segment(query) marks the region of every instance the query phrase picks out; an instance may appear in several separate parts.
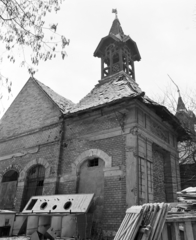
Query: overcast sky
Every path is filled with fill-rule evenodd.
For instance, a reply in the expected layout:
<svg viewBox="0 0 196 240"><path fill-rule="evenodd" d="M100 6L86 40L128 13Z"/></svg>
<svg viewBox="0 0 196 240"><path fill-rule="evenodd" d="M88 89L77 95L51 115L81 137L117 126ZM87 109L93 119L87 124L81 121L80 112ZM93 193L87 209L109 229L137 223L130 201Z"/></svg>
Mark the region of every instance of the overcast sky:
<svg viewBox="0 0 196 240"><path fill-rule="evenodd" d="M195 88L196 67L196 0L191 0L105 0L65 0L62 5L62 9L58 14L51 17L53 22L58 22L58 32L64 35L70 40L70 44L66 49L68 56L63 60L59 57L52 61L39 64L39 70L34 77L58 93L76 103L89 92L100 79L101 73L100 59L93 57L93 53L102 37L107 36L115 16L111 13L113 8L117 8L118 12L118 17L125 34L130 36L137 44L142 60L135 63L136 81L142 89L150 97L157 94L161 95L163 91L170 81L167 75L168 73L178 85L183 93L186 88L191 89ZM1 70L4 76L8 76L13 83L13 97L17 94L29 78L27 71L16 63L12 64L2 63Z"/></svg>

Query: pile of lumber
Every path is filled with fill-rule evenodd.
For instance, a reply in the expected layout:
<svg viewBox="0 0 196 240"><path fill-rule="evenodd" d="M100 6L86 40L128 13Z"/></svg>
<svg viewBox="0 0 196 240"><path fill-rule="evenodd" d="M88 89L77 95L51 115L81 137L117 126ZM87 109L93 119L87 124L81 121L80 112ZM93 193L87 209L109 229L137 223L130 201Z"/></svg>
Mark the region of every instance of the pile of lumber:
<svg viewBox="0 0 196 240"><path fill-rule="evenodd" d="M185 211L195 211L196 209L196 187L190 187L188 188L187 188L179 192L177 192L178 200L178 202L180 202L177 207L183 209Z"/></svg>
<svg viewBox="0 0 196 240"><path fill-rule="evenodd" d="M114 240L158 240L160 237L162 230L164 226L169 206L168 204L162 203L153 203L149 204L145 204L141 206L133 206L126 211L126 214L124 219L120 226L119 230L118 230Z"/></svg>
<svg viewBox="0 0 196 240"><path fill-rule="evenodd" d="M187 188L179 192L177 192L178 200L180 202L191 203L195 203L196 205L196 187L191 187Z"/></svg>

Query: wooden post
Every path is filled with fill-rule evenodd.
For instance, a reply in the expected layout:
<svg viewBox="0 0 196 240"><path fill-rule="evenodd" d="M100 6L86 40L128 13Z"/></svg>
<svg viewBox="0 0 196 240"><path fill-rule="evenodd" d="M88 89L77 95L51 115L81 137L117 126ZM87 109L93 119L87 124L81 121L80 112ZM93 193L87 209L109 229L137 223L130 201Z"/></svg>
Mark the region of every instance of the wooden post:
<svg viewBox="0 0 196 240"><path fill-rule="evenodd" d="M119 52L119 56L120 68L121 72L123 69L123 64L122 53L122 49L120 47Z"/></svg>
<svg viewBox="0 0 196 240"><path fill-rule="evenodd" d="M105 78L104 77L104 59L102 55L101 60L101 79Z"/></svg>
<svg viewBox="0 0 196 240"><path fill-rule="evenodd" d="M135 72L134 61L130 61L132 62L132 65L133 77L134 82L136 80L135 77Z"/></svg>

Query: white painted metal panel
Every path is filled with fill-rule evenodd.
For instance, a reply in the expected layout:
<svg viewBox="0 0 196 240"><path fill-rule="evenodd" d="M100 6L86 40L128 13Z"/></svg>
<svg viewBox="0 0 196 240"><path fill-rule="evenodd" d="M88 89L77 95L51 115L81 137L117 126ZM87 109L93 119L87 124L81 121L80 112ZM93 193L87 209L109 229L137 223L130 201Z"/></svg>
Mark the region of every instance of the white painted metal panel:
<svg viewBox="0 0 196 240"><path fill-rule="evenodd" d="M37 213L83 213L87 212L90 205L92 201L94 194L75 194L71 195L60 195L40 196L35 196L31 198L27 204L22 212L25 213L32 213L30 212Z"/></svg>

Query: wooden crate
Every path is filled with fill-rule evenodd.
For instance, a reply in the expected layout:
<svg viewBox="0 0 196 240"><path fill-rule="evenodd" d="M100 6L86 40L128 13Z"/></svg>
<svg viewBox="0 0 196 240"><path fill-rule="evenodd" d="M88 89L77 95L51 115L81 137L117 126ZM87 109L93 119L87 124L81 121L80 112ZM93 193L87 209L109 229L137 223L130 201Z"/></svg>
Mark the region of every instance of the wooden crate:
<svg viewBox="0 0 196 240"><path fill-rule="evenodd" d="M168 216L168 218L167 218L162 232L160 240L196 240L196 214L183 215L181 213L180 215L176 215Z"/></svg>

